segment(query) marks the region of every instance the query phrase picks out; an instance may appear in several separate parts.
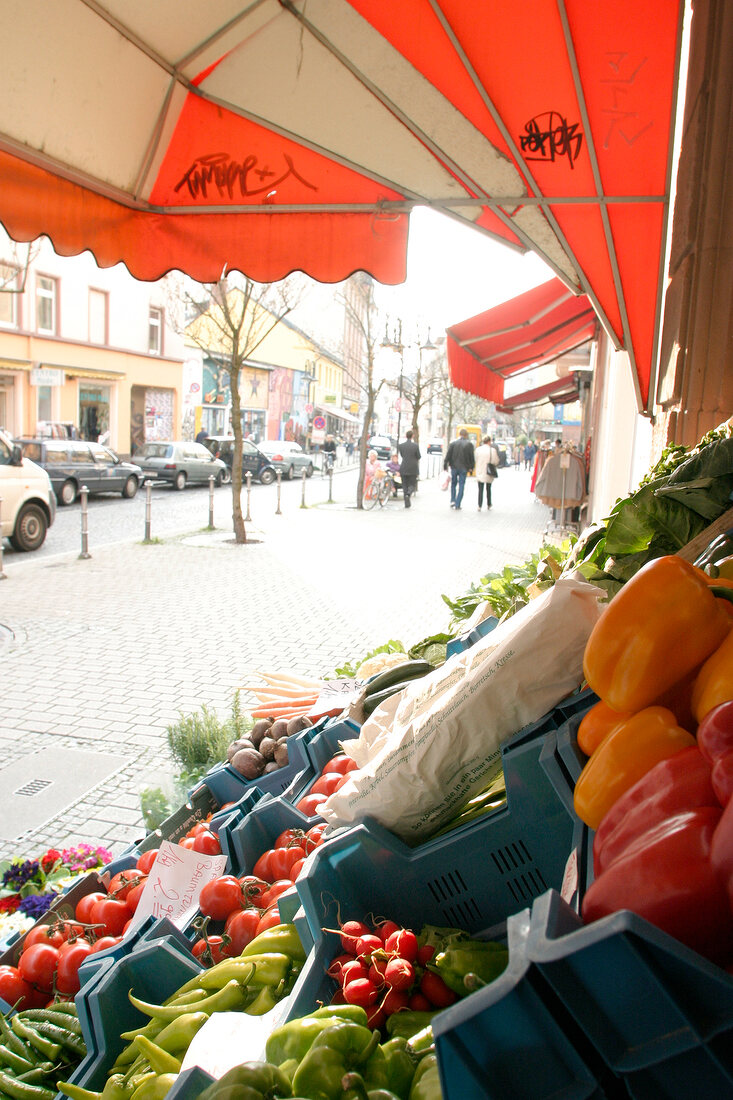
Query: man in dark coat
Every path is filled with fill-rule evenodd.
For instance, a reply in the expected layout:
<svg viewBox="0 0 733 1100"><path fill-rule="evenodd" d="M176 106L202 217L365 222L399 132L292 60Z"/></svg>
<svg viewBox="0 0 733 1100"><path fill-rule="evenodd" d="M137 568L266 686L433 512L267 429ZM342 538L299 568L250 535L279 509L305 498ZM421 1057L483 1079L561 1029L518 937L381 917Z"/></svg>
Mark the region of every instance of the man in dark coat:
<svg viewBox="0 0 733 1100"><path fill-rule="evenodd" d="M464 492L466 476L475 466L475 457L473 444L469 440L467 429L460 429L459 437L451 442L446 453L444 464L444 470L450 469L451 477L451 494L450 507L460 511Z"/></svg>
<svg viewBox="0 0 733 1100"><path fill-rule="evenodd" d="M400 459L400 473L403 489L404 503L406 508L411 507L411 496L416 491L419 472L419 463L421 456L419 445L413 441L413 431L409 429L406 433L406 440L398 448Z"/></svg>

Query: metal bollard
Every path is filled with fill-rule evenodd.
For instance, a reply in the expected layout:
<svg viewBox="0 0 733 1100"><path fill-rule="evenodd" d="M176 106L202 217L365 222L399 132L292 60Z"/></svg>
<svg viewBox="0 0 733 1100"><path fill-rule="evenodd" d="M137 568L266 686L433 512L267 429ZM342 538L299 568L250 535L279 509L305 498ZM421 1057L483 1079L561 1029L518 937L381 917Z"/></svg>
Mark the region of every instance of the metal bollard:
<svg viewBox="0 0 733 1100"><path fill-rule="evenodd" d="M302 474L302 489L301 508L306 508L305 493L306 495L306 471L307 470L303 469Z"/></svg>
<svg viewBox="0 0 733 1100"><path fill-rule="evenodd" d="M88 498L88 488L85 484L80 487L81 511L81 551L79 555L79 559L89 559L91 556L88 550L88 510L87 506Z"/></svg>
<svg viewBox="0 0 733 1100"><path fill-rule="evenodd" d="M144 541L148 543L151 539L151 523L152 501L152 481L147 479L144 483L146 492L145 519L145 530Z"/></svg>
<svg viewBox="0 0 733 1100"><path fill-rule="evenodd" d="M246 474L247 507L245 522L251 522L250 506L251 494L251 487L252 475L249 470Z"/></svg>
<svg viewBox="0 0 733 1100"><path fill-rule="evenodd" d="M214 526L214 476L210 474L209 479L209 519L208 528L213 530Z"/></svg>
<svg viewBox="0 0 733 1100"><path fill-rule="evenodd" d="M277 474L277 505L275 515L282 515L280 504L281 504L281 491L282 471L278 469Z"/></svg>
<svg viewBox="0 0 733 1100"><path fill-rule="evenodd" d="M3 547L2 524L2 508L3 498L0 496L0 580L8 578L4 571L3 562Z"/></svg>
<svg viewBox="0 0 733 1100"><path fill-rule="evenodd" d="M332 491L333 481L333 465L331 465L328 472L329 482L329 491L328 502L333 503Z"/></svg>

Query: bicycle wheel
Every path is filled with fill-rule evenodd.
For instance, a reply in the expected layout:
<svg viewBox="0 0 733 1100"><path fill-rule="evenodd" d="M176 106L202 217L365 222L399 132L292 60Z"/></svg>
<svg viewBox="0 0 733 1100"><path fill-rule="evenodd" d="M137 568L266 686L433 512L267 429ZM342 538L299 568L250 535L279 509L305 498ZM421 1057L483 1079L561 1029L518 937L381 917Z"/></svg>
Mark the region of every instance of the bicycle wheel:
<svg viewBox="0 0 733 1100"><path fill-rule="evenodd" d="M372 480L363 492L363 506L367 509L372 509L377 505L379 498L379 487L376 480Z"/></svg>
<svg viewBox="0 0 733 1100"><path fill-rule="evenodd" d="M379 489L379 504L382 508L390 499L393 486L391 479L385 478L380 482Z"/></svg>

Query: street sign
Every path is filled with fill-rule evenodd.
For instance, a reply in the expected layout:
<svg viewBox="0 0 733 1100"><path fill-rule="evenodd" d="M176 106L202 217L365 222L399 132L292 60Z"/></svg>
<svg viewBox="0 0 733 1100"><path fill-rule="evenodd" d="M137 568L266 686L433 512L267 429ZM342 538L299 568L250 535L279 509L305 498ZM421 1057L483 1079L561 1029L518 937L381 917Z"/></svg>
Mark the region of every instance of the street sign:
<svg viewBox="0 0 733 1100"><path fill-rule="evenodd" d="M325 429L326 425L326 421L324 416L319 415L313 418L313 428L321 431Z"/></svg>

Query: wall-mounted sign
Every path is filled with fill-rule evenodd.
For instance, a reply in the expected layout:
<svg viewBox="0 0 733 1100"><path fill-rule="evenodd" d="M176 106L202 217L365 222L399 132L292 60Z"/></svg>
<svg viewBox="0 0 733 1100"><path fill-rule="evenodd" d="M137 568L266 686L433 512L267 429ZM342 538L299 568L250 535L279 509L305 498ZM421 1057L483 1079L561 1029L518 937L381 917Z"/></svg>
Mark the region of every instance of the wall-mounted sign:
<svg viewBox="0 0 733 1100"><path fill-rule="evenodd" d="M34 386L44 386L59 387L63 386L63 381L64 371L56 368L40 367L42 368L32 368L30 372L30 384Z"/></svg>

